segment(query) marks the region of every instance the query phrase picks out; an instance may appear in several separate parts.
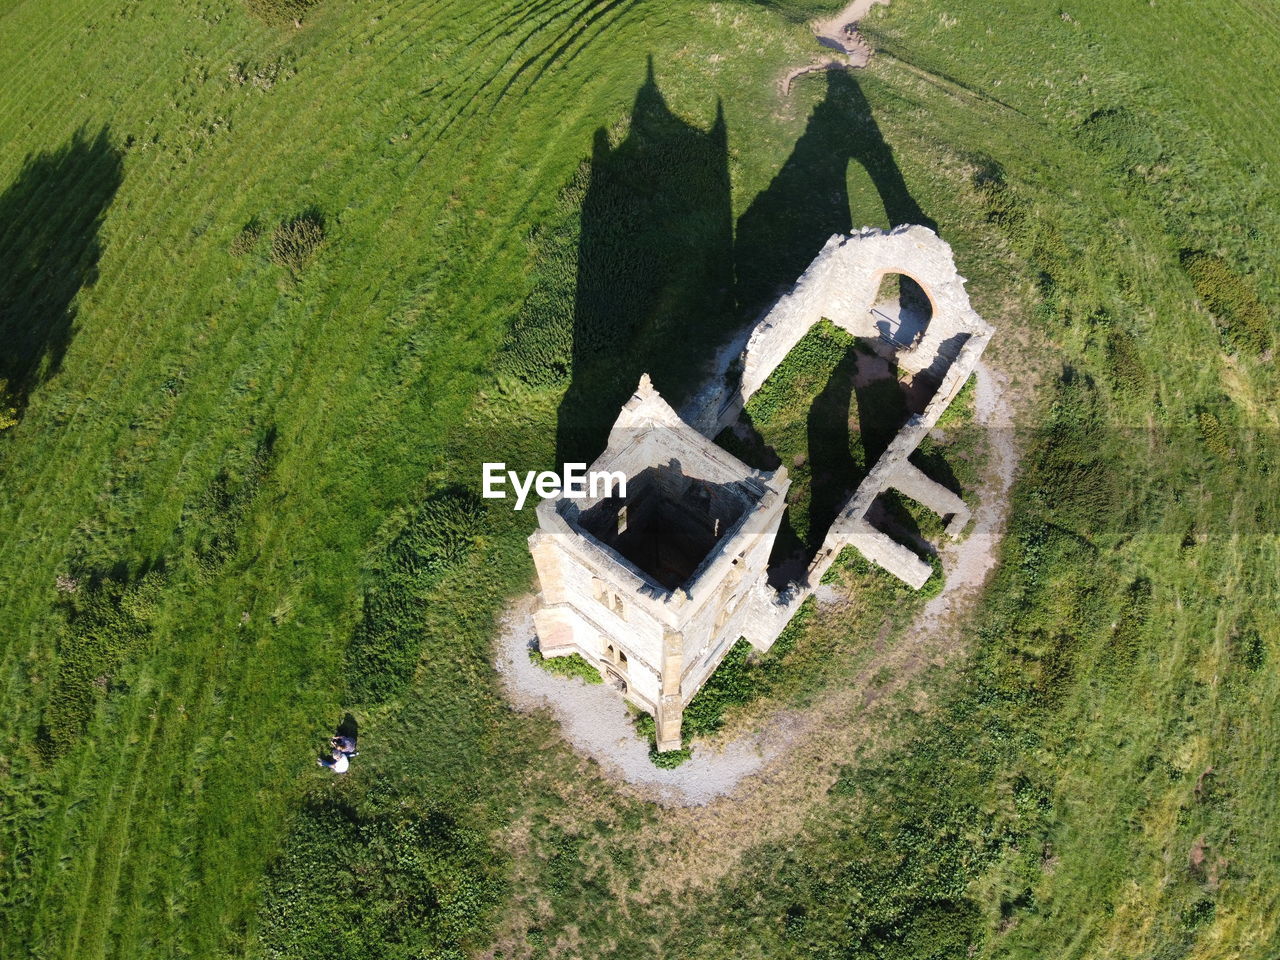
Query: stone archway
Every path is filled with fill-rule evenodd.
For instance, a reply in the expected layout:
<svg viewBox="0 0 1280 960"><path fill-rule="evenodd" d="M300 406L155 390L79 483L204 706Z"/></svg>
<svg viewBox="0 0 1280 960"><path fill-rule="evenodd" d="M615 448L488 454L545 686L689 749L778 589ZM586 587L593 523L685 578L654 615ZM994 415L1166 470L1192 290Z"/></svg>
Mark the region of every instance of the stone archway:
<svg viewBox="0 0 1280 960"><path fill-rule="evenodd" d="M909 344L893 352L898 367L920 391L910 415L838 514L809 570L809 584L817 582L843 546L854 545L869 558L918 589L931 573L928 563L866 522L865 516L876 496L891 486L953 520L948 529L960 530L969 513L962 500L920 472L907 460L967 380L994 330L972 308L948 244L926 226L908 225L885 231L866 228L856 234L832 236L794 285L741 340L718 356L718 371L681 412L681 417L711 439L736 421L748 399L759 389L811 327L825 318L857 337L879 338L874 308L883 277L897 273L913 279L929 302L931 315ZM812 587L762 600L761 613L793 608Z"/></svg>
<svg viewBox="0 0 1280 960"><path fill-rule="evenodd" d="M876 292L872 303L868 308L881 341L894 351L913 348L923 337L933 318L936 308L929 287L918 280L909 271L885 268L873 281ZM887 289L886 282L897 277L897 290Z"/></svg>
<svg viewBox="0 0 1280 960"><path fill-rule="evenodd" d="M793 286L752 329L738 351L722 355L722 372L682 412L684 418L710 437L734 421L745 404L813 325L825 317L857 337L879 337L872 312L883 276L895 273L910 277L928 298L932 313L919 338L895 356L901 369L910 377L925 371L936 381L955 358L966 341L975 334L989 336L991 328L973 311L964 288L965 279L957 273L949 245L927 227L911 225L884 231L867 228L853 235L833 235Z"/></svg>

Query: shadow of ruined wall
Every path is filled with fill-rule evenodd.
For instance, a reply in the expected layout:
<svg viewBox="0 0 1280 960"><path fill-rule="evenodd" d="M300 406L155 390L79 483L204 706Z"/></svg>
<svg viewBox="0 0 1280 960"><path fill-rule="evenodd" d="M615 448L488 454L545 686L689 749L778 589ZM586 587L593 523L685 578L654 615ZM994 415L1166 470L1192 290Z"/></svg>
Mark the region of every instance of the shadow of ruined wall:
<svg viewBox="0 0 1280 960"><path fill-rule="evenodd" d="M861 478L863 472L852 454L852 435L850 427L850 409L853 401L857 359L855 349L850 346L834 369L826 384L815 398L808 411L806 436L810 475L810 493L805 562L812 558L841 506Z"/></svg>
<svg viewBox="0 0 1280 960"><path fill-rule="evenodd" d="M853 228L878 219L878 212L857 211L861 222L854 224L847 184L849 163L859 163L866 171L878 193L890 227L916 223L936 230L936 223L926 215L911 194L856 79L846 71L825 71L827 93L811 112L806 127L780 171L767 188L756 197L737 222L735 251L737 308L740 321L752 321L797 279L833 234L848 234Z"/></svg>
<svg viewBox="0 0 1280 960"><path fill-rule="evenodd" d="M0 378L8 382L9 405L23 412L35 387L59 371L75 329L75 298L81 289L95 281L101 250L99 228L123 178L122 152L111 143L107 127L91 137L81 130L60 149L29 157L14 181L0 198Z"/></svg>

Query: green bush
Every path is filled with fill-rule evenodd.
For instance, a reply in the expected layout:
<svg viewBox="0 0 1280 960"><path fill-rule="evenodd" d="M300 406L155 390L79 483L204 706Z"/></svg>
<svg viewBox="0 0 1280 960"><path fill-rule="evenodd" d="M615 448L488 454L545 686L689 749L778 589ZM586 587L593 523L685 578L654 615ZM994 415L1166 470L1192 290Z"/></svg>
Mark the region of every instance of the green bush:
<svg viewBox="0 0 1280 960"><path fill-rule="evenodd" d="M364 597L362 618L345 654L349 693L356 702L375 703L390 699L408 682L417 664L423 639L425 607L431 590L462 559L479 534L483 516L481 504L470 494L448 489L425 500L373 565Z"/></svg>
<svg viewBox="0 0 1280 960"><path fill-rule="evenodd" d="M1258 353L1268 349L1271 344L1268 313L1245 278L1235 272L1225 260L1215 255L1197 251L1184 251L1181 257L1182 266L1191 280L1200 299L1215 319L1227 338L1237 349Z"/></svg>
<svg viewBox="0 0 1280 960"><path fill-rule="evenodd" d="M976 376L971 374L946 409L939 418L936 425L944 429L958 427L973 421L975 410Z"/></svg>
<svg viewBox="0 0 1280 960"><path fill-rule="evenodd" d="M1233 658L1251 673L1256 672L1265 664L1267 657L1266 644L1256 625L1249 623L1230 637L1230 648Z"/></svg>
<svg viewBox="0 0 1280 960"><path fill-rule="evenodd" d="M295 274L300 272L311 260L327 236L324 218L315 211L308 211L278 225L273 234L271 243L270 260L277 265L285 267Z"/></svg>
<svg viewBox="0 0 1280 960"><path fill-rule="evenodd" d="M651 714L644 712L633 713L633 720L638 735L649 742L649 757L652 763L661 769L673 769L681 765L691 757L691 750L686 747L670 751L658 751L656 745L656 722Z"/></svg>
<svg viewBox="0 0 1280 960"><path fill-rule="evenodd" d="M945 576L940 558L935 555L925 558L932 569L930 576L918 591L918 596L923 600L928 600L940 595L945 584Z"/></svg>
<svg viewBox="0 0 1280 960"><path fill-rule="evenodd" d="M263 22L271 24L297 23L301 21L305 13L319 2L319 0L245 0L248 11Z"/></svg>
<svg viewBox="0 0 1280 960"><path fill-rule="evenodd" d="M537 650L529 650L529 656L531 661L549 672L562 677L575 677L589 684L597 685L604 682L598 670L580 655L575 653L566 656L546 657Z"/></svg>
<svg viewBox="0 0 1280 960"><path fill-rule="evenodd" d="M1124 172L1138 171L1153 166L1161 160L1163 149L1151 123L1122 108L1098 110L1080 125L1079 134L1085 145L1105 158L1109 166Z"/></svg>
<svg viewBox="0 0 1280 960"><path fill-rule="evenodd" d="M38 744L41 753L49 762L66 753L81 736L99 701L111 690L121 687L118 673L146 644L151 635L155 604L168 578L158 566L131 579L97 575L64 579L63 619L57 649L57 666L49 697L43 711Z"/></svg>
<svg viewBox="0 0 1280 960"><path fill-rule="evenodd" d="M232 256L239 257L246 255L256 246L262 235L263 229L259 220L255 217L246 223L239 233L234 237L229 246L229 251Z"/></svg>
<svg viewBox="0 0 1280 960"><path fill-rule="evenodd" d="M784 413L791 413L799 400L805 401L801 414L807 411L809 398L830 378L832 373L854 344L854 339L847 332L824 320L812 327L796 344L783 361L770 375L748 402L747 410L755 423L768 424Z"/></svg>
<svg viewBox="0 0 1280 960"><path fill-rule="evenodd" d="M654 765L662 769L674 769L690 759L692 751L688 748L681 748L676 750L664 751L652 751L650 759Z"/></svg>
<svg viewBox="0 0 1280 960"><path fill-rule="evenodd" d="M1107 359L1112 379L1117 386L1125 390L1136 393L1145 391L1148 383L1148 375L1140 355L1135 338L1126 330L1117 328L1109 331L1107 341Z"/></svg>
<svg viewBox="0 0 1280 960"><path fill-rule="evenodd" d="M493 865L494 857L479 835L461 827L445 812L418 809L412 800L382 804L378 811L368 812L327 785L308 798L294 819L284 852L269 870L258 928L263 956L280 960L386 960L416 957L462 958L481 935L482 927L501 890Z"/></svg>
<svg viewBox="0 0 1280 960"><path fill-rule="evenodd" d="M1203 407L1197 410L1196 422L1202 442L1210 454L1221 463L1228 464L1235 462L1237 454L1234 444L1235 437L1229 425L1224 423L1217 412Z"/></svg>
<svg viewBox="0 0 1280 960"><path fill-rule="evenodd" d="M714 734L723 727L725 710L731 705L748 703L757 693L758 672L749 661L753 650L747 641L739 639L730 650L685 709L683 716L682 733L684 739Z"/></svg>
<svg viewBox="0 0 1280 960"><path fill-rule="evenodd" d="M1186 930L1195 931L1212 924L1216 911L1216 903L1207 896L1202 896L1189 905L1182 913L1180 918Z"/></svg>

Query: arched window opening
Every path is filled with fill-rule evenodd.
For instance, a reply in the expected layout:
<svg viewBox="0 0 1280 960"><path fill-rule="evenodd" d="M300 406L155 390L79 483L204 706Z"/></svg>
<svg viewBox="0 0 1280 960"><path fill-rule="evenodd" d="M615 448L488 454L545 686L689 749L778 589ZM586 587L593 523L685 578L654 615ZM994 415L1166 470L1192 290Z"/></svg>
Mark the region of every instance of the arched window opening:
<svg viewBox="0 0 1280 960"><path fill-rule="evenodd" d="M876 299L870 310L881 340L897 349L905 349L918 342L933 316L932 303L927 293L919 283L906 274L887 272L882 276Z"/></svg>

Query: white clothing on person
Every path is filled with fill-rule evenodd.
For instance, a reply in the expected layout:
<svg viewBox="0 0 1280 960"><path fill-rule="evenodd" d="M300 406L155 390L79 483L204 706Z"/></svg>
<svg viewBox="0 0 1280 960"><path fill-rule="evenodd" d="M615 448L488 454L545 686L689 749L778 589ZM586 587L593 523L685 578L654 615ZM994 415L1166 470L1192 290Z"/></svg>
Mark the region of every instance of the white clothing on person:
<svg viewBox="0 0 1280 960"><path fill-rule="evenodd" d="M344 753L334 751L332 758L327 760L323 759L319 760L320 765L325 767L339 774L347 772L349 765L349 757Z"/></svg>

